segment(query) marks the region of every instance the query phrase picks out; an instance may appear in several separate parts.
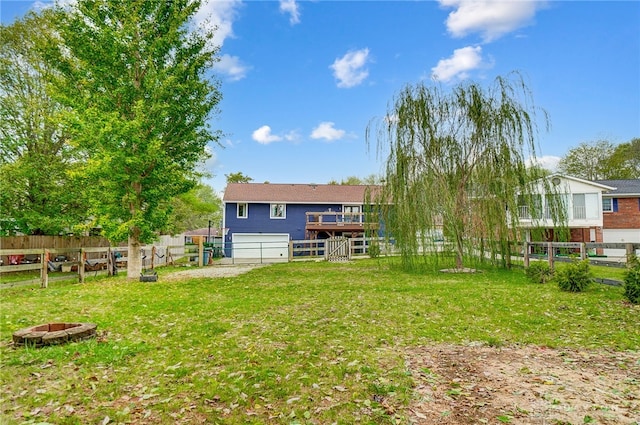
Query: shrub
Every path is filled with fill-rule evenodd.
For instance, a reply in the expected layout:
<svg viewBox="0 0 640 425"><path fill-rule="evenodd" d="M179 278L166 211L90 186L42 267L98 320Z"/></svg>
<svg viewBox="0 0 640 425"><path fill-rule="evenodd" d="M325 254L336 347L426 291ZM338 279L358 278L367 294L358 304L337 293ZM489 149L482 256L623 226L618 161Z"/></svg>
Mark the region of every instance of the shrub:
<svg viewBox="0 0 640 425"><path fill-rule="evenodd" d="M569 292L580 292L585 291L591 281L592 277L588 260L583 260L581 261L574 261L568 264L563 268L558 270L555 275L560 289Z"/></svg>
<svg viewBox="0 0 640 425"><path fill-rule="evenodd" d="M380 247L378 243L371 243L368 248L368 253L371 259L372 258L378 258L380 255L381 251Z"/></svg>
<svg viewBox="0 0 640 425"><path fill-rule="evenodd" d="M640 263L635 262L631 268L627 272L624 279L624 294L627 299L633 304L640 304Z"/></svg>
<svg viewBox="0 0 640 425"><path fill-rule="evenodd" d="M526 276L534 283L545 283L552 279L553 275L553 270L549 267L548 263L540 261L535 261L530 263L529 267L525 271Z"/></svg>

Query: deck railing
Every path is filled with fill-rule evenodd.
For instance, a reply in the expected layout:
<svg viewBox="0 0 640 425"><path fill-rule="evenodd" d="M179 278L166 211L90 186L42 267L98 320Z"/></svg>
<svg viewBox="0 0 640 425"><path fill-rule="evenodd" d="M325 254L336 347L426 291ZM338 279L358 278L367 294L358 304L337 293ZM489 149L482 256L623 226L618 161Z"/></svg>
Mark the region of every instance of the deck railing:
<svg viewBox="0 0 640 425"><path fill-rule="evenodd" d="M326 224L349 223L365 223L365 214L361 212L353 212L349 213L345 212L334 212L331 211L327 212L306 212L306 224Z"/></svg>

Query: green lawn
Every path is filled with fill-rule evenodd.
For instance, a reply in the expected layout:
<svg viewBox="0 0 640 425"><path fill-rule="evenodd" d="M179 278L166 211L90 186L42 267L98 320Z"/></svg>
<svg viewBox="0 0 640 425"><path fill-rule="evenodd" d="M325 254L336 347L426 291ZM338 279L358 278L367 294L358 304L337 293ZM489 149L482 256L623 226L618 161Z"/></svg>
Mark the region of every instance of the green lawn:
<svg viewBox="0 0 640 425"><path fill-rule="evenodd" d="M260 268L235 278L167 280L162 269L158 283L127 282L123 277L96 279L82 285L57 281L44 290L34 286L1 290L1 423L45 423L66 424L107 423L357 423L405 423L407 402L413 397L411 377L407 373L404 355L405 348L441 342L458 343L479 342L496 346L522 344L585 349L640 350L640 309L625 303L622 288L593 284L584 294L561 293L555 284L530 284L522 271L488 270L475 274L403 273L386 259L338 264L319 262L281 264ZM99 339L49 348L15 348L9 343L13 331L36 324L62 321L97 322ZM394 409L377 404L381 395Z"/></svg>

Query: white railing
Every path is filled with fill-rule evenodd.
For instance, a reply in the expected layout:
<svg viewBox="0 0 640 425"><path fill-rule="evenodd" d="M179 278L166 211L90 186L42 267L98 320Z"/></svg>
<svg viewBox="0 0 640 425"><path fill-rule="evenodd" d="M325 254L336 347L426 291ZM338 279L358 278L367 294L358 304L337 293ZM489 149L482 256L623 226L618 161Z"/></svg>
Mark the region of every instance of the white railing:
<svg viewBox="0 0 640 425"><path fill-rule="evenodd" d="M582 219L586 219L586 207L584 206L573 206L573 219L578 219L578 220Z"/></svg>
<svg viewBox="0 0 640 425"><path fill-rule="evenodd" d="M519 218L522 219L531 219L531 215L529 209L529 207L525 205L518 207L519 214Z"/></svg>

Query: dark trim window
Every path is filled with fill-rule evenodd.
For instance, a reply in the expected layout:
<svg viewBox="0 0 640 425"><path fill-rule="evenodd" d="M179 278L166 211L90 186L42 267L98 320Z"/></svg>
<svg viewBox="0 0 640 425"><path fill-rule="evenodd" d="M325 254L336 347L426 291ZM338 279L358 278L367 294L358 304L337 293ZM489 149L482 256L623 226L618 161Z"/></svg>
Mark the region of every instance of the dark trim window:
<svg viewBox="0 0 640 425"><path fill-rule="evenodd" d="M248 216L248 204L246 203L238 203L237 206L237 218L247 218Z"/></svg>
<svg viewBox="0 0 640 425"><path fill-rule="evenodd" d="M270 218L273 219L282 219L286 218L286 205L284 204L271 204L270 209Z"/></svg>

